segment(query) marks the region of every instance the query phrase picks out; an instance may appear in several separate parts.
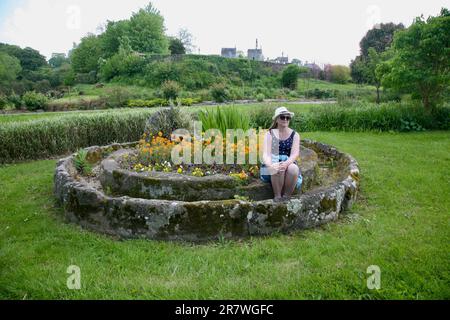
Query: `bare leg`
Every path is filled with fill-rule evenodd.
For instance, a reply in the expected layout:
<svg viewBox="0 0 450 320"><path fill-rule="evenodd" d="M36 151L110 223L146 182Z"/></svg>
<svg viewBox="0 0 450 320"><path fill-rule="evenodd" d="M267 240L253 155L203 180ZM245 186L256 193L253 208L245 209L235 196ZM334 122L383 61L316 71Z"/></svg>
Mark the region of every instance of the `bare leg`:
<svg viewBox="0 0 450 320"><path fill-rule="evenodd" d="M289 198L292 194L295 188L297 182L299 171L299 167L295 164L290 164L287 170L286 171L284 185L284 196Z"/></svg>
<svg viewBox="0 0 450 320"><path fill-rule="evenodd" d="M283 186L285 178L285 172L281 172L270 176L272 177L271 178L271 182L275 198L279 198L281 197L281 193Z"/></svg>

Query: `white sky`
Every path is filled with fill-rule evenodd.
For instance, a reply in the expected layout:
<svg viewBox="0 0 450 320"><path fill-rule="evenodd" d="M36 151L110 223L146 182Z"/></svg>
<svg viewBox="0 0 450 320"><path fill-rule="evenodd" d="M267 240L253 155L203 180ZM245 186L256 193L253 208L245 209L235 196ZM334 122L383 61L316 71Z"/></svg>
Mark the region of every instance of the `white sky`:
<svg viewBox="0 0 450 320"><path fill-rule="evenodd" d="M219 54L222 47L236 47L246 53L248 48L254 48L257 37L261 46L265 57L275 58L283 53L291 58L298 58L304 61L347 65L359 52L359 41L374 24L380 22L401 22L408 27L416 16L438 15L441 7L450 7L450 0L428 0L424 1L412 0L346 0L336 1L315 0L309 1L287 0L155 0L151 1L164 17L168 35L174 35L182 27L187 28L195 38L194 44L198 46L202 54ZM107 1L109 0L0 0L0 42L16 44L22 47L29 46L38 50L49 58L52 52L66 52L88 32L96 33L97 27L108 20L117 20L129 18L132 12L144 7L149 1L145 0Z"/></svg>

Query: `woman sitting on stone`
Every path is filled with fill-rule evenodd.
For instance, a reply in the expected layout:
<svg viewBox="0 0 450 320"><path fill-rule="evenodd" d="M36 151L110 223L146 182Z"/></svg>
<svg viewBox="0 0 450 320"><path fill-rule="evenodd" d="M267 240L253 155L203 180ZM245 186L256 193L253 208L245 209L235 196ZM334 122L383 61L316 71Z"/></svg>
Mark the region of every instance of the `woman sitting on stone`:
<svg viewBox="0 0 450 320"><path fill-rule="evenodd" d="M296 187L300 189L302 181L302 177L298 166L296 160L299 156L300 148L300 138L299 134L289 127L289 122L295 113L290 112L284 107L280 107L275 110L272 124L264 139L263 152L263 163L261 167L261 179L266 182L271 182L274 194L274 201L276 202L289 200Z"/></svg>

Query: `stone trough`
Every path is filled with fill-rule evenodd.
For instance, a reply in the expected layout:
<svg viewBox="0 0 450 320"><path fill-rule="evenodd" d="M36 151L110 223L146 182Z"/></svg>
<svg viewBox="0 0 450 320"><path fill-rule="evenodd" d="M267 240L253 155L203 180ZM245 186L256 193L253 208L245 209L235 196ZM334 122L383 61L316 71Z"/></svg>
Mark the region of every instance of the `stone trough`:
<svg viewBox="0 0 450 320"><path fill-rule="evenodd" d="M237 185L235 180L225 175L215 175L199 177L169 173L156 172L136 173L121 168L119 159L132 150L136 143L124 144L115 144L108 146L87 148L89 161L94 164L95 177L84 177L79 175L73 165L73 155L59 161L54 175L55 193L58 203L63 206L67 219L89 229L121 238L143 238L165 240L206 241L220 238L231 239L270 234L276 232L287 232L292 230L310 228L337 219L340 213L351 206L356 199L359 180L359 170L357 162L349 155L341 152L330 146L317 142L302 140L300 168L304 179L302 190L285 202L272 202L273 193L270 184L257 180L248 185ZM248 201L234 199L234 195L245 196Z"/></svg>

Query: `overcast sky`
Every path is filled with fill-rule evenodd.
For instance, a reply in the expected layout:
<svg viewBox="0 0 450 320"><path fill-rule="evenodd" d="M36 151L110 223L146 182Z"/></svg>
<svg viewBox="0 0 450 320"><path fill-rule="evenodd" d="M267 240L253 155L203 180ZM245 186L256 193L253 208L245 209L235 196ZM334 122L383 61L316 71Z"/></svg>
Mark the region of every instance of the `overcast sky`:
<svg viewBox="0 0 450 320"><path fill-rule="evenodd" d="M359 41L375 23L400 22L409 27L415 17L422 14L426 17L438 14L441 7L450 7L450 0L346 0L336 1L315 0L309 1L289 0L155 0L151 1L164 17L167 34L174 35L181 28L187 28L193 35L197 46L202 54L219 54L222 47L236 47L246 53L248 48L254 48L257 37L265 57L275 58L283 53L291 59L296 57L303 61L347 65L359 52ZM24 47L28 46L36 49L49 58L52 52L66 52L88 32L97 33L98 27L108 20L118 20L129 18L131 14L148 4L149 0L131 0L121 1L101 0L0 0L0 41Z"/></svg>

